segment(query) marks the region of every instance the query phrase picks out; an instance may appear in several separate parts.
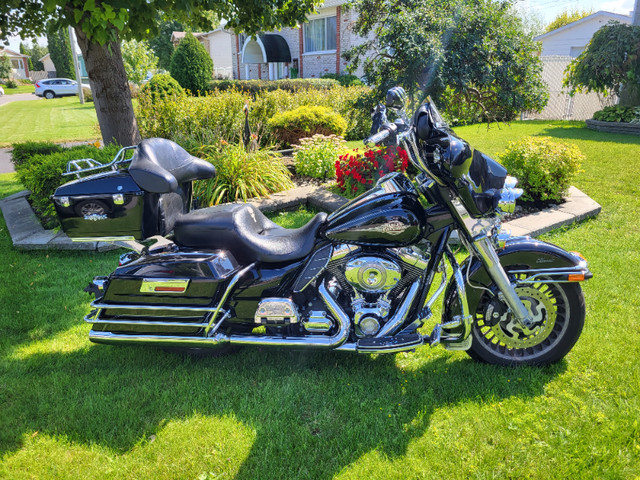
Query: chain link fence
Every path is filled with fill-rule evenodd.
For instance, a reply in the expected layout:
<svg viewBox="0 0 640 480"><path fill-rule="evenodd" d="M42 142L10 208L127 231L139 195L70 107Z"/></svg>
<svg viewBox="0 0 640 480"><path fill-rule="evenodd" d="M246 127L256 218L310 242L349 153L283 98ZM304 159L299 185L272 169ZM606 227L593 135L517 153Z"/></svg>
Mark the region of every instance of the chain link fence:
<svg viewBox="0 0 640 480"><path fill-rule="evenodd" d="M526 112L522 114L523 119L570 120L584 120L592 118L593 113L607 106L618 104L618 97L613 95L605 97L597 93L575 94L572 98L562 86L565 70L572 60L571 56L543 56L542 60L543 64L543 80L549 87L549 100L547 106L540 112Z"/></svg>

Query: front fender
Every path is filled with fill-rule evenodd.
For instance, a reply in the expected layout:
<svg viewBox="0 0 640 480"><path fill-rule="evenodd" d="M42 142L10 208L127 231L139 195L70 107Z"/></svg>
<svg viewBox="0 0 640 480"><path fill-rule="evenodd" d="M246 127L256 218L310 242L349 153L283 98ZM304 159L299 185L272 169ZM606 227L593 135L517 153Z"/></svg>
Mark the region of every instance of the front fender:
<svg viewBox="0 0 640 480"><path fill-rule="evenodd" d="M553 244L527 237L515 237L508 240L503 248L496 250L502 267L509 271L521 271L526 270L533 274L539 270L539 275L555 279L560 282L588 280L592 275L587 266L587 261L576 252L569 252ZM474 315L479 301L484 291L491 286L492 281L481 261L474 255L464 260L460 267L465 279L465 284L470 315ZM447 287L443 319L448 319L453 315L457 314L456 288L454 282L450 281Z"/></svg>

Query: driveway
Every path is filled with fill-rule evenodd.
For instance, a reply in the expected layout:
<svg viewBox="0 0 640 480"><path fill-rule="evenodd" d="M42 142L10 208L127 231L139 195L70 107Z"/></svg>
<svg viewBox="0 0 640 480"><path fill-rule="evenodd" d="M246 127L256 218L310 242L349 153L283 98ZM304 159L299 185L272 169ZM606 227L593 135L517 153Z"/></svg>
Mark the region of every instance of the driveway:
<svg viewBox="0 0 640 480"><path fill-rule="evenodd" d="M43 100L43 98L31 93L21 93L23 94L4 95L0 96L0 106L12 102L16 101L31 100Z"/></svg>

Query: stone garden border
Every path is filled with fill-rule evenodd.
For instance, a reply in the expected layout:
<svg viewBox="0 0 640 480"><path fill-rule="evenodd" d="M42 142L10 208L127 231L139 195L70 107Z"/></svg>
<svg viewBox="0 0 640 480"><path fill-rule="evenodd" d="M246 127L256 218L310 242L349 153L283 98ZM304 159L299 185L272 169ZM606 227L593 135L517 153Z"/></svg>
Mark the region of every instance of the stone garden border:
<svg viewBox="0 0 640 480"><path fill-rule="evenodd" d="M587 119L586 122L587 127L593 130L609 133L618 133L627 134L640 135L640 124L633 123L617 122L611 122L599 121L592 119Z"/></svg>
<svg viewBox="0 0 640 480"><path fill-rule="evenodd" d="M36 217L27 199L30 192L25 190L0 200L0 204L14 247L18 249L29 250L49 249L56 250L75 250L106 251L117 247L109 243L99 242L73 242L61 231L45 230ZM538 236L551 230L577 222L596 215L601 211L601 206L575 187L570 187L565 203L507 222L503 223L503 230L508 231L515 236ZM294 209L301 205L309 206L315 209L332 212L348 201L343 197L335 194L320 186L307 186L277 193L268 197L249 201L265 212L269 212Z"/></svg>

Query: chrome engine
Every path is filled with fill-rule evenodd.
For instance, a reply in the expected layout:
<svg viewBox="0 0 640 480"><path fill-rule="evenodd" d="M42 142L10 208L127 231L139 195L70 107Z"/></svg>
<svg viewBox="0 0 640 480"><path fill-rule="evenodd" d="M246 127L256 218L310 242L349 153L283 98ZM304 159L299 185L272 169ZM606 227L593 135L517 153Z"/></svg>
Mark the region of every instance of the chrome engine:
<svg viewBox="0 0 640 480"><path fill-rule="evenodd" d="M333 273L345 292L352 291L351 302L355 332L358 337L372 337L380 332L392 313L392 306L398 296L402 295L406 288L422 275L429 261L420 250L413 248L388 249L389 254L384 256L361 252L360 247L340 245L335 248L333 256L328 266L329 271Z"/></svg>

